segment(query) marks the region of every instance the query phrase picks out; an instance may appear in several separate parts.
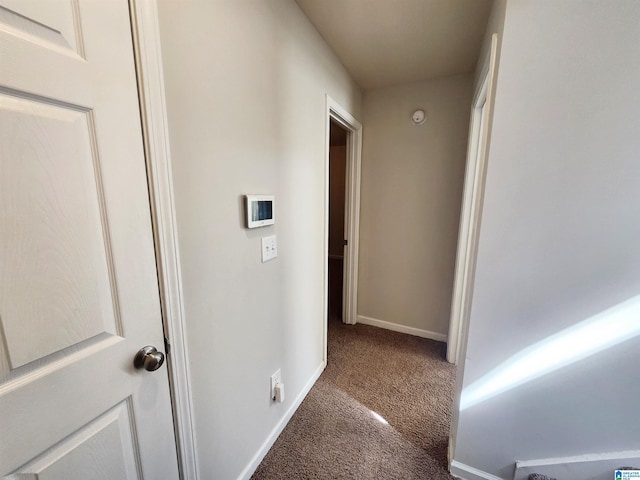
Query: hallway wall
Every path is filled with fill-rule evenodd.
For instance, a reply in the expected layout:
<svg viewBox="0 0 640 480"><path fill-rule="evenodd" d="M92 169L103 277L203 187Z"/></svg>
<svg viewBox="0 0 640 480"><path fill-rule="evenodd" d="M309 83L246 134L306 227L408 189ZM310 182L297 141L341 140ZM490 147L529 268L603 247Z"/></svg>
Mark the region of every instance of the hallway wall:
<svg viewBox="0 0 640 480"><path fill-rule="evenodd" d="M533 0L508 0L499 71L468 340L455 460L503 479L512 479L515 461L600 454L627 456L623 451L640 450L639 384L637 354L640 344L640 228L638 202L640 187L640 121L637 108L640 103L640 4L634 0L557 2ZM594 478L610 478L611 473L592 472ZM601 330L589 330L598 320L605 323ZM566 478L584 478L566 469Z"/></svg>
<svg viewBox="0 0 640 480"><path fill-rule="evenodd" d="M325 221L325 94L329 95L358 118L361 113L361 92L293 0L207 0L184 2L159 0L159 10L182 276L195 416L194 421L201 479L232 479L247 477L292 411L292 407L320 372L323 364L324 288L326 262ZM268 227L250 230L244 227L243 194L274 194L276 199L276 224ZM270 375L280 368L286 389L285 403L276 405L269 397ZM261 264L261 236L277 234L278 258Z"/></svg>
<svg viewBox="0 0 640 480"><path fill-rule="evenodd" d="M359 295L358 300L359 321L384 326L445 341L448 330L469 123L473 84L473 74L434 79L425 82L366 91L364 97L361 202ZM413 125L411 114L419 107L427 111L427 121L422 125Z"/></svg>

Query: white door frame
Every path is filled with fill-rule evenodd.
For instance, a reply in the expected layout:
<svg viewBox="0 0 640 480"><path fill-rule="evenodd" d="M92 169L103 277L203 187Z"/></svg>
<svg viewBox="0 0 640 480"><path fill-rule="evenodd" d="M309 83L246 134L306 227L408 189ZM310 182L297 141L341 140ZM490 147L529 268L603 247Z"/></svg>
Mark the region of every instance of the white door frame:
<svg viewBox="0 0 640 480"><path fill-rule="evenodd" d="M481 218L481 210L484 194L484 185L490 134L490 121L495 87L495 72L497 49L497 34L492 35L488 67L481 77L480 87L474 97L471 116L466 168L456 264L451 314L447 346L447 359L450 363L459 364L461 357L461 349L468 325L477 254L478 240Z"/></svg>
<svg viewBox="0 0 640 480"><path fill-rule="evenodd" d="M324 253L328 257L329 227L329 163L330 123L332 119L348 132L346 155L345 204L345 237L347 241L345 248L343 278L343 322L349 324L355 324L357 317L357 300L360 202L361 164L362 136L362 124L337 102L327 94L326 98L325 141L325 214ZM328 266L325 260L324 275L325 279L324 286L325 294L324 331L325 361L327 348L327 328L326 324L328 296Z"/></svg>
<svg viewBox="0 0 640 480"><path fill-rule="evenodd" d="M166 342L167 356L179 468L182 480L197 480L198 474L195 436L193 426L193 411L183 306L183 299L172 178L159 29L156 0L129 0L138 85L149 190L164 331Z"/></svg>
<svg viewBox="0 0 640 480"><path fill-rule="evenodd" d="M450 472L455 455L460 406L471 302L473 291L482 208L485 187L486 167L490 140L492 112L496 83L497 49L497 34L492 34L488 65L481 75L480 87L474 96L472 107L469 143L458 245L450 327L447 348L447 361L458 365L448 447L448 461Z"/></svg>

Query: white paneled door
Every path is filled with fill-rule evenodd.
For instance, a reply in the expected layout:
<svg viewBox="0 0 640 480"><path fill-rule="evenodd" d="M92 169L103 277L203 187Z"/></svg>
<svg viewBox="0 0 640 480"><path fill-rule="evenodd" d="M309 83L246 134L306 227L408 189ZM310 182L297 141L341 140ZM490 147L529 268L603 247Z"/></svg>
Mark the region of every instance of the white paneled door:
<svg viewBox="0 0 640 480"><path fill-rule="evenodd" d="M177 479L178 471L166 364L154 371L133 367L134 356L140 348L151 344L163 353L164 346L134 61L129 6L125 0L1 0L0 5L0 478L51 480ZM147 367L152 369L159 355L148 357Z"/></svg>

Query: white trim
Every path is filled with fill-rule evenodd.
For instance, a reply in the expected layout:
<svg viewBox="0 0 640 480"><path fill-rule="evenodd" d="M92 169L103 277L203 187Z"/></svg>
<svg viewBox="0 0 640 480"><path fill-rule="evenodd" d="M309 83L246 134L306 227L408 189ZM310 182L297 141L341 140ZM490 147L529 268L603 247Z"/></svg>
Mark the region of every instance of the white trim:
<svg viewBox="0 0 640 480"><path fill-rule="evenodd" d="M450 471L451 474L463 480L506 480L496 476L461 463L454 460L451 462Z"/></svg>
<svg viewBox="0 0 640 480"><path fill-rule="evenodd" d="M167 356L173 407L174 424L181 478L185 480L198 480L196 441L193 428L193 411L183 306L183 298L172 180L161 53L156 0L130 0L134 43L144 143L147 163L149 189L163 319L165 336L170 343L170 352Z"/></svg>
<svg viewBox="0 0 640 480"><path fill-rule="evenodd" d="M454 288L449 329L447 352L447 359L450 363L459 364L461 357L461 347L464 334L468 326L477 254L486 168L490 137L490 124L495 86L497 54L497 34L492 34L489 66L479 89L475 96L472 109L463 197L455 271Z"/></svg>
<svg viewBox="0 0 640 480"><path fill-rule="evenodd" d="M358 323L360 323L385 329L411 335L443 342L447 342L447 336L443 334L426 330L389 322L365 316L359 315L357 317Z"/></svg>
<svg viewBox="0 0 640 480"><path fill-rule="evenodd" d="M640 450L628 450L622 451L604 453L586 454L563 457L557 457L541 459L521 461L516 462L516 467L520 468L532 466L538 466L564 464L572 463L597 461L604 460L629 459L640 459Z"/></svg>
<svg viewBox="0 0 640 480"><path fill-rule="evenodd" d="M615 452L577 455L573 456L520 461L516 462L516 469L514 473L514 480L526 480L531 473L538 473L557 478L586 478L592 475L611 474L614 470L623 466L631 466L640 467L640 450L628 450Z"/></svg>
<svg viewBox="0 0 640 480"><path fill-rule="evenodd" d="M487 72L474 99L472 110L472 123L470 131L470 140L465 181L455 272L454 285L447 351L447 360L458 366L451 419L449 441L449 462L453 461L457 446L457 435L461 394L463 386L468 332L479 237L487 160L491 135L492 112L496 85L498 35L493 33ZM479 135L481 130L482 134L479 142L481 150L478 155L472 139L474 132Z"/></svg>
<svg viewBox="0 0 640 480"><path fill-rule="evenodd" d="M345 235L349 245L345 246L343 273L343 323L356 324L357 310L358 275L360 197L362 137L362 126L360 122L337 102L326 94L325 143L325 213L324 252L325 259L328 254L329 217L329 145L330 123L332 119L348 131L346 186L345 199ZM327 361L327 336L328 270L327 262L325 262L324 277L324 360Z"/></svg>
<svg viewBox="0 0 640 480"><path fill-rule="evenodd" d="M359 244L360 187L361 175L362 126L360 122L329 96L327 94L327 129L332 118L349 132L347 150L347 168L345 182L346 187L345 196L345 236L348 241L345 251L343 299L343 322L349 324L355 324L357 313L357 295ZM328 169L328 140L326 160ZM327 196L326 208L328 209L328 198ZM328 222L327 224L327 237L328 235Z"/></svg>
<svg viewBox="0 0 640 480"><path fill-rule="evenodd" d="M299 407L326 367L326 362L323 360L310 379L296 398L291 406L271 432L268 437L254 456L250 462L240 474L237 480L246 480L250 478L256 470L280 434L286 426Z"/></svg>

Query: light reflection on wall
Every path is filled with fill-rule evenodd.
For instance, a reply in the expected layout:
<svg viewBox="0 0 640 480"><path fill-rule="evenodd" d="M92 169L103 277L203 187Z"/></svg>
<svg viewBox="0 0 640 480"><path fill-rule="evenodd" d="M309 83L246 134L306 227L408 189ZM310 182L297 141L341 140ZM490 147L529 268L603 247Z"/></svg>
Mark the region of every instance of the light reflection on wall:
<svg viewBox="0 0 640 480"><path fill-rule="evenodd" d="M638 295L524 349L467 387L463 389L461 396L460 410L464 410L527 382L580 360L640 334L640 295Z"/></svg>

